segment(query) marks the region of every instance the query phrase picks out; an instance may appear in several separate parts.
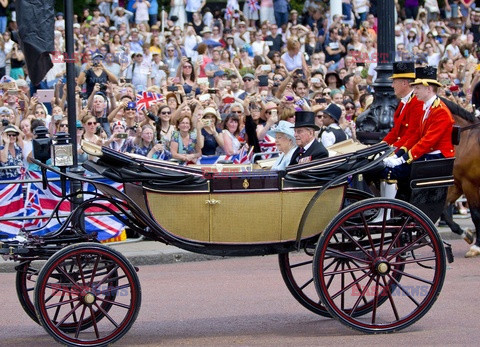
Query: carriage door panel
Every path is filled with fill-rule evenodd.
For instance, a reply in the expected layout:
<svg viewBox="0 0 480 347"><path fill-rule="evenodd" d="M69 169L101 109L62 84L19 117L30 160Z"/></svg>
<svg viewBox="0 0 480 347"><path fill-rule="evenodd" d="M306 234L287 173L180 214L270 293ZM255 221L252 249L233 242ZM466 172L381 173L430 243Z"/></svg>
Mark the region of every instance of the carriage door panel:
<svg viewBox="0 0 480 347"><path fill-rule="evenodd" d="M241 193L212 193L211 198L213 202L211 206L211 242L241 243L264 242L275 242L280 240L281 228L281 197L279 192L243 192Z"/></svg>
<svg viewBox="0 0 480 347"><path fill-rule="evenodd" d="M203 193L181 192L160 192L146 191L146 197L147 203L150 213L157 223L170 233L186 239L209 242L210 234L210 206L208 203L210 196L207 192Z"/></svg>

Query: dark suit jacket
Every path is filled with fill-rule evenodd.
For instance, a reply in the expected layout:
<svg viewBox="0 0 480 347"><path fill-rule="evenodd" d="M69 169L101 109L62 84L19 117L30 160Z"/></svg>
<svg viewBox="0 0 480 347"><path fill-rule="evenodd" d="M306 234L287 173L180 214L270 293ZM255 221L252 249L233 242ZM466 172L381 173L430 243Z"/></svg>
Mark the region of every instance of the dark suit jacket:
<svg viewBox="0 0 480 347"><path fill-rule="evenodd" d="M300 151L300 147L297 148L293 154L292 158L289 165L292 165L297 164L300 159L303 158L311 156L311 160L313 161L314 160L323 158L328 157L328 152L324 145L316 140L312 143L312 144L308 149L307 151L300 155L299 152Z"/></svg>

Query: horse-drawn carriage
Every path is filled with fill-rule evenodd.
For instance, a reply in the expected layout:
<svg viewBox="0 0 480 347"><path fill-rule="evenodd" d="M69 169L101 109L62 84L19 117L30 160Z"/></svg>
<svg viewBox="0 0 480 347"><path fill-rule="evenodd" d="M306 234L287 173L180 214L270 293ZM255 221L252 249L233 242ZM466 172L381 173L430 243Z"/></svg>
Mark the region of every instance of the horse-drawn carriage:
<svg viewBox="0 0 480 347"><path fill-rule="evenodd" d="M357 151L290 167L286 171L232 170L225 165L222 171L188 167L136 158L104 148L96 148L90 153L98 155L98 160L85 162L86 169L124 184L124 193L100 182L68 173L57 172L67 178L91 183L97 190L92 197L79 204L58 230L41 237L28 236L25 242L3 242L0 252L7 258L21 262L17 269L17 291L21 304L29 316L42 325L53 338L64 344L82 346L106 345L120 339L132 326L140 310L141 290L136 270L123 255L104 245L95 242L95 236L85 232L81 217L90 207L103 207L131 229L151 239L176 246L189 251L220 256L245 256L277 254L283 279L296 300L314 313L327 317L334 317L352 328L369 333L393 332L409 326L426 314L441 291L446 271L446 250L432 221L437 219L441 211L434 203L443 204L446 188L452 181L451 173L452 161L444 161L432 171L419 166L417 179L411 181L411 198L418 202L418 208L405 201L376 198L349 188L350 177L375 169L392 150L385 144L380 143ZM386 212L381 222L373 222L383 208L390 210L388 220ZM34 264L34 260L47 260L39 271ZM75 191L62 197L68 200L83 192ZM109 202L108 208L101 201Z"/></svg>

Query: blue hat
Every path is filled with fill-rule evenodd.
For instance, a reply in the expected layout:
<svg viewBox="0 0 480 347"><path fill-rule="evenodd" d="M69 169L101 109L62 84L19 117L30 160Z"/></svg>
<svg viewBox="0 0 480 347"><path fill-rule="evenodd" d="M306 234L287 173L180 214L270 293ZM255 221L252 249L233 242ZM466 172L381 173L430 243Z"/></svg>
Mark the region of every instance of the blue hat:
<svg viewBox="0 0 480 347"><path fill-rule="evenodd" d="M325 113L335 120L338 123L342 113L342 111L340 107L333 103L331 103L324 111L323 109L323 113Z"/></svg>
<svg viewBox="0 0 480 347"><path fill-rule="evenodd" d="M223 70L219 70L214 73L214 77L221 77L225 75L225 72Z"/></svg>
<svg viewBox="0 0 480 347"><path fill-rule="evenodd" d="M286 135L294 142L295 142L294 131L292 127L292 123L289 122L284 120L280 120L278 124L270 129L267 133L270 136L274 137L276 133L282 133Z"/></svg>
<svg viewBox="0 0 480 347"><path fill-rule="evenodd" d="M83 125L80 120L77 120L76 123L76 128L83 128Z"/></svg>
<svg viewBox="0 0 480 347"><path fill-rule="evenodd" d="M136 107L136 103L134 102L128 102L126 108L131 109L135 109Z"/></svg>

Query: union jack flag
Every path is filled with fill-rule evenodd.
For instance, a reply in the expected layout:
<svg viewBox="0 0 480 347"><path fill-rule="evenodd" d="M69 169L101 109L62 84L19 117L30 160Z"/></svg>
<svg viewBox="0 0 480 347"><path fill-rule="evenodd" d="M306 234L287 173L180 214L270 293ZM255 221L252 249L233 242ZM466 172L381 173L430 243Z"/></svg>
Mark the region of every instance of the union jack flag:
<svg viewBox="0 0 480 347"><path fill-rule="evenodd" d="M27 188L27 199L25 203L25 208L27 216L45 216L45 219L37 219L27 220L24 225L26 230L41 228L40 230L34 232L35 235L43 235L56 230L60 227L60 221L54 218L47 224L48 218L52 213L59 200L56 194L61 195L60 181L49 182L50 189L43 190L42 183L30 183ZM97 232L97 240L102 241L117 236L124 228L123 224L119 222L116 218L110 215L104 215L100 216L87 216L85 219L85 228L88 233ZM69 202L65 201L59 206L59 214L64 215L68 215L71 210ZM119 190L123 190L123 184L104 179L102 179L102 183L107 183ZM97 212L106 212L101 207L91 207L85 211L86 213ZM41 174L30 170L28 173L32 179L41 179ZM47 172L48 180L58 178L58 175L52 172ZM86 183L82 190L93 192L94 187ZM104 201L99 201L99 203L112 209L115 210L111 204ZM91 198L91 194L84 194L84 200ZM69 185L67 181L67 192L69 189Z"/></svg>
<svg viewBox="0 0 480 347"><path fill-rule="evenodd" d="M276 152L277 150L275 139L267 134L266 134L263 140L259 141L260 148L262 153L265 153L262 158L267 159L272 157L272 154L268 154L268 152Z"/></svg>
<svg viewBox="0 0 480 347"><path fill-rule="evenodd" d="M252 11L252 13L260 9L260 8L259 4L257 0L248 0L248 6L251 13Z"/></svg>
<svg viewBox="0 0 480 347"><path fill-rule="evenodd" d="M0 184L0 215L2 218L21 217L24 213L24 206L22 188L22 184L14 183L9 184ZM16 236L22 226L22 220L4 220L0 222L0 240L3 238L10 238Z"/></svg>
<svg viewBox="0 0 480 347"><path fill-rule="evenodd" d="M137 111L141 111L141 110L150 108L155 103L163 101L164 99L163 95L157 93L151 92L142 92L137 94L136 99Z"/></svg>
<svg viewBox="0 0 480 347"><path fill-rule="evenodd" d="M225 19L227 20L231 20L234 16L235 13L233 8L229 6L228 6L225 11Z"/></svg>
<svg viewBox="0 0 480 347"><path fill-rule="evenodd" d="M242 146L239 153L234 155L229 155L207 156L202 156L197 164L207 165L211 165L216 164L220 161L230 161L234 164L247 164L251 163L251 161L253 154L253 146L250 151L247 146Z"/></svg>

